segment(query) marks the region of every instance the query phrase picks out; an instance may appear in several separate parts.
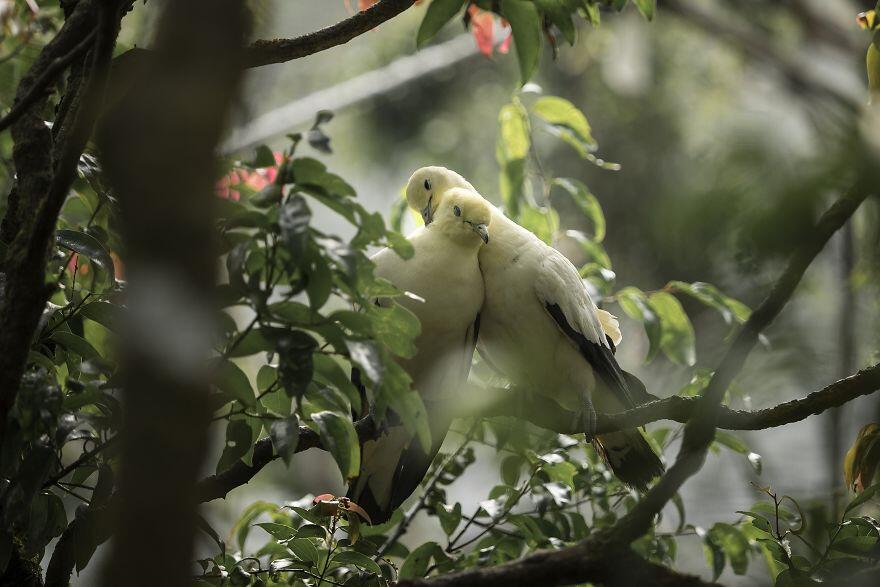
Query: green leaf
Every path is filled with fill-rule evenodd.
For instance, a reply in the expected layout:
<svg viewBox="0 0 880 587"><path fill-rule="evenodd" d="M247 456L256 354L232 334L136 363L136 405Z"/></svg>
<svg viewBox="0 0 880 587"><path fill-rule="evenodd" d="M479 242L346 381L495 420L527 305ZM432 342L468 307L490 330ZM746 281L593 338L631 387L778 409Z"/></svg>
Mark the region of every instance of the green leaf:
<svg viewBox="0 0 880 587"><path fill-rule="evenodd" d="M310 539L304 538L294 538L287 543L287 546L300 560L313 563L317 562L322 557Z"/></svg>
<svg viewBox="0 0 880 587"><path fill-rule="evenodd" d="M880 491L880 482L871 486L866 489L851 501L849 502L844 511L844 515L873 498L878 491Z"/></svg>
<svg viewBox="0 0 880 587"><path fill-rule="evenodd" d="M254 158L249 164L250 167L259 168L272 167L276 165L276 162L273 151L266 145L260 145L255 149Z"/></svg>
<svg viewBox="0 0 880 587"><path fill-rule="evenodd" d="M227 470L242 459L248 452L251 448L253 439L251 426L245 420L239 419L229 421L227 426L225 444L224 449L218 462L216 471L218 474Z"/></svg>
<svg viewBox="0 0 880 587"><path fill-rule="evenodd" d="M568 43L573 46L577 38L576 29L573 22L572 17L575 7L567 0L535 0L536 3L553 24L560 30Z"/></svg>
<svg viewBox="0 0 880 587"><path fill-rule="evenodd" d="M239 401L246 406L252 406L255 402L255 398L253 390L246 374L234 363L227 360L222 360L218 365L216 369L214 378L215 384L218 388L229 396Z"/></svg>
<svg viewBox="0 0 880 587"><path fill-rule="evenodd" d="M122 307L116 305L109 302L101 301L96 301L88 304L80 308L78 314L83 317L98 323L112 331L118 328L121 319L124 311Z"/></svg>
<svg viewBox="0 0 880 587"><path fill-rule="evenodd" d="M750 453L748 446L741 440L733 434L719 430L716 430L715 441L740 454L745 455Z"/></svg>
<svg viewBox="0 0 880 587"><path fill-rule="evenodd" d="M317 341L310 335L298 329L279 336L276 349L279 355L278 375L284 390L292 397L300 397L305 391L313 376L313 352L318 346Z"/></svg>
<svg viewBox="0 0 880 587"><path fill-rule="evenodd" d="M525 160L528 155L531 142L528 115L521 102L515 98L512 102L502 107L498 116L499 132L496 144L496 158L501 168L499 183L502 200L509 216L516 218L519 214L519 208L522 195L525 173Z"/></svg>
<svg viewBox="0 0 880 587"><path fill-rule="evenodd" d="M92 260L109 278L109 283L112 285L115 281L115 270L113 260L109 253L100 242L90 235L86 233L67 229L61 229L56 232L56 244L62 247L75 252Z"/></svg>
<svg viewBox="0 0 880 587"><path fill-rule="evenodd" d="M249 505L244 511L230 532L230 535L234 535L240 551L244 551L245 547L245 542L250 531L251 523L260 515L267 512L273 512L278 509L276 505L263 501L258 501Z"/></svg>
<svg viewBox="0 0 880 587"><path fill-rule="evenodd" d="M378 564L373 560L367 556L359 552L352 550L348 550L337 553L332 559L334 563L342 565L353 565L371 573L381 576L382 572Z"/></svg>
<svg viewBox="0 0 880 587"><path fill-rule="evenodd" d="M274 538L281 541L293 538L296 534L296 528L278 523L266 522L268 523L258 523L254 525L263 529Z"/></svg>
<svg viewBox="0 0 880 587"><path fill-rule="evenodd" d="M712 284L701 282L687 283L679 281L670 281L665 288L687 294L702 303L718 311L727 323L731 324L734 320L738 323L744 323L748 318L751 312L747 305L725 295Z"/></svg>
<svg viewBox="0 0 880 587"><path fill-rule="evenodd" d="M520 68L522 85L528 82L537 67L540 54L542 35L542 22L541 17L535 5L525 0L501 0L501 11L511 27L512 33Z"/></svg>
<svg viewBox="0 0 880 587"><path fill-rule="evenodd" d="M553 96L544 96L535 101L531 109L532 113L550 124L564 127L573 132L578 139L586 144L588 148L595 148L596 143L591 134L591 128L584 114L571 102L562 98Z"/></svg>
<svg viewBox="0 0 880 587"><path fill-rule="evenodd" d="M577 180L568 178L557 178L553 180L552 185L561 187L568 193L573 201L590 221L594 228L593 240L597 242L602 242L606 233L606 221L600 204L598 200L590 191L585 184Z"/></svg>
<svg viewBox="0 0 880 587"><path fill-rule="evenodd" d="M772 533L772 527L768 518L762 514L753 511L737 510L737 513L750 517L752 525L761 530L768 533Z"/></svg>
<svg viewBox="0 0 880 587"><path fill-rule="evenodd" d="M721 548L728 559L735 574L742 575L748 570L750 546L748 540L741 530L732 525L723 523L717 523L709 530L709 537Z"/></svg>
<svg viewBox="0 0 880 587"><path fill-rule="evenodd" d="M649 341L649 351L645 361L651 361L661 347L662 328L660 318L650 306L646 295L636 287L627 287L617 292L617 301L626 314L632 318L642 322Z"/></svg>
<svg viewBox="0 0 880 587"><path fill-rule="evenodd" d="M292 457L296 452L299 438L299 421L295 413L283 419L273 421L269 429L269 435L276 453L284 460L285 464L289 465Z"/></svg>
<svg viewBox="0 0 880 587"><path fill-rule="evenodd" d="M311 212L306 203L305 199L300 195L294 195L281 208L278 221L282 237L287 248L297 265L302 259L307 245L309 234L309 223L311 219Z"/></svg>
<svg viewBox="0 0 880 587"><path fill-rule="evenodd" d="M360 465L360 447L358 437L351 420L334 412L324 411L312 415L312 419L318 427L318 431L323 445L333 456L345 481L357 476Z"/></svg>
<svg viewBox="0 0 880 587"><path fill-rule="evenodd" d="M654 18L656 7L656 0L633 0L639 11L644 16L646 20L650 21Z"/></svg>
<svg viewBox="0 0 880 587"><path fill-rule="evenodd" d="M420 48L433 38L441 28L457 14L464 4L466 0L432 0L421 23L417 35L416 46Z"/></svg>
<svg viewBox="0 0 880 587"><path fill-rule="evenodd" d="M406 559L400 569L399 576L399 580L421 578L425 576L434 553L441 549L436 542L428 542L421 545L412 551Z"/></svg>
<svg viewBox="0 0 880 587"><path fill-rule="evenodd" d="M367 341L362 341L346 340L345 343L349 353L352 362L358 366L366 377L375 384L381 383L384 370L380 352L374 343Z"/></svg>
<svg viewBox="0 0 880 587"><path fill-rule="evenodd" d="M100 358L99 352L87 341L83 338L68 331L61 330L57 330L49 336L49 340L56 342L69 352L73 352L81 357L85 360Z"/></svg>
<svg viewBox="0 0 880 587"><path fill-rule="evenodd" d="M390 406L399 417L402 423L409 433L415 435L424 449L428 450L431 445L431 433L427 418L427 412L420 396L416 391L411 389L411 379L404 369L395 361L386 362L385 370L379 392L379 398L385 405Z"/></svg>
<svg viewBox="0 0 880 587"><path fill-rule="evenodd" d="M388 308L372 305L368 307L368 315L371 321L373 334L377 341L386 346L392 353L403 358L413 358L417 351L414 341L421 331L421 325L418 318L411 312L398 303L394 303Z"/></svg>
<svg viewBox="0 0 880 587"><path fill-rule="evenodd" d="M435 504L435 512L440 522L441 527L446 535L449 536L453 533L460 523L462 516L461 504L457 502L452 506L442 503Z"/></svg>
<svg viewBox="0 0 880 587"><path fill-rule="evenodd" d="M669 359L681 365L692 366L696 363L695 352L695 337L692 325L687 315L678 301L673 295L662 291L651 294L648 300L650 306L660 319L662 332L660 346Z"/></svg>

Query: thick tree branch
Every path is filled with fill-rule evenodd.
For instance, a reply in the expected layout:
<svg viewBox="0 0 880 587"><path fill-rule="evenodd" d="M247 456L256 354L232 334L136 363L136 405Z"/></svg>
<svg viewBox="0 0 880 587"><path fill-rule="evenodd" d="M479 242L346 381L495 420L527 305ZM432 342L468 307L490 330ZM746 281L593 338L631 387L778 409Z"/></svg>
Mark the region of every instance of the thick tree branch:
<svg viewBox="0 0 880 587"><path fill-rule="evenodd" d="M3 223L4 236L10 243L5 259L0 260L0 266L6 274L6 293L0 305L0 324L4 325L0 339L0 438L2 438L9 412L14 404L32 338L50 291L44 283L44 273L56 220L74 178L76 162L86 142L102 99L104 80L115 40L115 31L108 30L97 33L92 56L92 69L84 90L84 98L72 113L76 122L63 142L53 146L51 135L42 116L48 98L41 92L32 107L24 109L12 127L12 136L15 143L13 154L17 176L15 194ZM96 3L92 0L81 0L58 34L44 49L18 87L17 102L21 103L58 56L67 54L95 29L97 16ZM113 19L111 28L118 30L120 15ZM53 161L52 151L60 153L59 161Z"/></svg>
<svg viewBox="0 0 880 587"><path fill-rule="evenodd" d="M692 587L711 585L697 577L680 573L661 565L647 561L634 552L629 547L606 543L597 535L571 547L553 551L542 551L512 562L492 567L477 568L465 571L423 579L399 581L398 587L521 587L580 584L588 581L593 584L626 587L637 585Z"/></svg>

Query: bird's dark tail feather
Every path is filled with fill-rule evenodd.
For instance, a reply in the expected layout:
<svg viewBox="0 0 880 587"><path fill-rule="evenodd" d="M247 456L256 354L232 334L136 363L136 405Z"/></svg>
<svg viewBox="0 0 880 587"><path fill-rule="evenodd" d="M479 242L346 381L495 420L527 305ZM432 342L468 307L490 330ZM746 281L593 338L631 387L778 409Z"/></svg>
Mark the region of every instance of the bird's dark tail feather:
<svg viewBox="0 0 880 587"><path fill-rule="evenodd" d="M641 491L646 490L650 481L664 473L665 467L644 436L640 429L631 429L597 436L594 440L594 446L614 473L623 483Z"/></svg>

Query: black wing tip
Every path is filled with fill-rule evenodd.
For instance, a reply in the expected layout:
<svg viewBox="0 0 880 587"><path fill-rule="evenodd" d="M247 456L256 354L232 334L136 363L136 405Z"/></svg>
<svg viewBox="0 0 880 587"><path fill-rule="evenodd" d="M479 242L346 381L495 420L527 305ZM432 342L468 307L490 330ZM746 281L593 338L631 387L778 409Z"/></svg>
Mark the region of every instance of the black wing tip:
<svg viewBox="0 0 880 587"><path fill-rule="evenodd" d="M626 434L629 448L623 455L615 451L612 457L602 444L602 437L597 437L594 442L598 452L618 479L626 485L641 492L647 491L651 481L665 474L666 467L639 430L628 430L621 433L612 434Z"/></svg>
<svg viewBox="0 0 880 587"><path fill-rule="evenodd" d="M383 507L379 505L372 492L367 488L360 494L356 494L353 489L357 483L354 479L346 495L346 497L366 511L370 518L372 525L378 525L387 522L393 514L396 508Z"/></svg>

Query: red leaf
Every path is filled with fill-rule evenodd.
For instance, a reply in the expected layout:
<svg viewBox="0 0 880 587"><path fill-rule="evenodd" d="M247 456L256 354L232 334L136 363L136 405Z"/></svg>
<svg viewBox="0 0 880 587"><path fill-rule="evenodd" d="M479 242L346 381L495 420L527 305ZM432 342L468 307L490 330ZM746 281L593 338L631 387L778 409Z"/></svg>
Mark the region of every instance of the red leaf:
<svg viewBox="0 0 880 587"><path fill-rule="evenodd" d="M350 500L346 499L343 504L344 509L355 513L372 525L372 521L369 515L362 507Z"/></svg>
<svg viewBox="0 0 880 587"><path fill-rule="evenodd" d="M488 11L483 11L473 4L468 7L468 13L470 17L471 28L471 32L481 53L488 57L492 56L494 41L494 18L492 13Z"/></svg>
<svg viewBox="0 0 880 587"><path fill-rule="evenodd" d="M327 492L326 494L322 494L317 496L313 499L313 505L317 505L319 503L325 501L332 501L336 500L336 496Z"/></svg>

